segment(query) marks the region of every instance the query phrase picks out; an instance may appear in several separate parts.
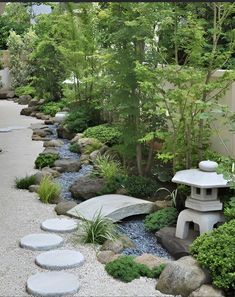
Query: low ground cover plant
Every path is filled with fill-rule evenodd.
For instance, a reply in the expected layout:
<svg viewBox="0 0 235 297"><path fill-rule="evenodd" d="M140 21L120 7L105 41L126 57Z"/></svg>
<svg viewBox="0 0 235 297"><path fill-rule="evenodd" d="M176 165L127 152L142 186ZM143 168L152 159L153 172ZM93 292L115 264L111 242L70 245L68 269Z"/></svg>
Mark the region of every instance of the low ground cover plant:
<svg viewBox="0 0 235 297"><path fill-rule="evenodd" d="M151 214L147 215L144 221L144 224L145 228L151 231L157 231L165 227L176 223L178 215L176 208L172 207L168 207L170 208L165 208L157 211Z"/></svg>
<svg viewBox="0 0 235 297"><path fill-rule="evenodd" d="M76 143L72 143L74 144L70 144L69 149L71 152L75 153L79 153L80 152L79 147L80 146Z"/></svg>
<svg viewBox="0 0 235 297"><path fill-rule="evenodd" d="M99 244L103 244L106 240L115 240L118 236L118 231L117 227L113 222L112 220L103 216L102 217L101 210L100 211L96 213L92 219L93 220L87 220L83 219L83 221L79 226L81 229L82 233L81 237L81 241L85 243Z"/></svg>
<svg viewBox="0 0 235 297"><path fill-rule="evenodd" d="M36 180L36 177L33 175L27 175L23 178L16 178L15 181L16 188L21 189L29 189L30 186L35 184Z"/></svg>
<svg viewBox="0 0 235 297"><path fill-rule="evenodd" d="M209 232L203 234L198 237L193 243L190 248L190 253L195 257L202 267L208 269L212 278L214 285L219 288L226 289L235 290L235 254L234 250L235 246L235 219L234 219Z"/></svg>
<svg viewBox="0 0 235 297"><path fill-rule="evenodd" d="M111 276L124 282L130 282L135 279L139 278L140 276L152 278L158 278L165 267L165 264L162 264L152 269L148 268L146 265L142 264L136 263L133 256L122 256L117 259L113 261L108 263L105 265L105 269Z"/></svg>
<svg viewBox="0 0 235 297"><path fill-rule="evenodd" d="M59 198L60 192L60 185L54 182L50 176L44 176L40 184L37 192L41 201L44 203L53 203Z"/></svg>
<svg viewBox="0 0 235 297"><path fill-rule="evenodd" d="M25 95L29 95L33 97L36 95L36 91L35 88L29 85L27 85L25 86L17 87L15 90L15 95L19 97L20 96Z"/></svg>
<svg viewBox="0 0 235 297"><path fill-rule="evenodd" d="M36 158L35 163L35 167L38 169L40 169L44 167L49 166L49 167L53 166L55 161L59 159L59 156L56 154L38 154L40 155Z"/></svg>
<svg viewBox="0 0 235 297"><path fill-rule="evenodd" d="M67 104L63 101L58 101L60 102L49 102L45 104L41 107L41 111L45 114L52 116L55 116L55 114L63 109L66 105Z"/></svg>
<svg viewBox="0 0 235 297"><path fill-rule="evenodd" d="M95 138L104 143L107 145L112 146L112 145L120 143L121 133L118 129L117 127L111 126L107 124L102 124L97 126L91 127L89 128L84 131L84 137L90 137Z"/></svg>

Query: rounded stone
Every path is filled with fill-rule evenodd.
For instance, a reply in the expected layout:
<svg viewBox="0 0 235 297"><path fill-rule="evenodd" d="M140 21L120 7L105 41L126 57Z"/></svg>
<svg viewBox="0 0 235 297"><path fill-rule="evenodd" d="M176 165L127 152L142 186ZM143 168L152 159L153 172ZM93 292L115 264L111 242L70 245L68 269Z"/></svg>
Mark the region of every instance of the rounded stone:
<svg viewBox="0 0 235 297"><path fill-rule="evenodd" d="M33 294L34 296L47 297L51 296L55 297L64 296L70 294L74 294L78 291L80 286L78 281L76 277L73 275L69 273L63 272L45 272L43 273L38 273L30 277L27 281L27 290L29 294Z"/></svg>
<svg viewBox="0 0 235 297"><path fill-rule="evenodd" d="M203 171L210 172L215 172L218 166L218 163L213 161L208 160L206 161L201 161L199 164L199 169Z"/></svg>
<svg viewBox="0 0 235 297"><path fill-rule="evenodd" d="M46 252L45 252L41 254L36 257L36 264L43 268L53 270L57 270L73 268L75 267L82 266L85 260L84 256L79 252L78 251L68 250L54 250Z"/></svg>
<svg viewBox="0 0 235 297"><path fill-rule="evenodd" d="M56 232L65 233L74 231L77 227L77 223L76 221L72 219L62 218L55 218L51 219L48 219L41 223L41 229L46 230L44 231Z"/></svg>
<svg viewBox="0 0 235 297"><path fill-rule="evenodd" d="M63 243L63 238L57 235L53 234L42 234L38 233L40 234L31 234L24 237L20 240L20 246L23 248L33 250L47 250L54 249L61 246Z"/></svg>

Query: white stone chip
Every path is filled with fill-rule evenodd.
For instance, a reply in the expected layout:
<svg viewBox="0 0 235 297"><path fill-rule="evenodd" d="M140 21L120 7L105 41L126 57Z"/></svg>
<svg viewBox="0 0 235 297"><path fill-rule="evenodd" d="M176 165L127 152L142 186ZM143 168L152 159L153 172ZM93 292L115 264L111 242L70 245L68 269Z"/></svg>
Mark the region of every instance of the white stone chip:
<svg viewBox="0 0 235 297"><path fill-rule="evenodd" d="M30 277L29 278L27 282L27 290L29 294L33 294L34 296L47 297L53 297L66 296L69 294L74 294L78 291L80 286L78 281L76 277L73 275L69 273L63 272L45 272L43 273L38 273Z"/></svg>
<svg viewBox="0 0 235 297"><path fill-rule="evenodd" d="M43 230L53 232L58 232L63 233L72 232L76 230L77 226L78 225L76 221L72 219L62 218L55 218L51 219L48 219L43 222L42 221L41 228Z"/></svg>
<svg viewBox="0 0 235 297"><path fill-rule="evenodd" d="M47 250L54 249L61 246L63 243L63 238L57 235L53 234L46 234L41 233L37 234L31 234L24 237L20 240L20 245L23 249L24 248L32 250Z"/></svg>
<svg viewBox="0 0 235 297"><path fill-rule="evenodd" d="M67 269L82 266L85 260L84 256L79 252L78 251L68 250L54 250L42 253L36 257L36 264L43 268L52 270L56 270Z"/></svg>

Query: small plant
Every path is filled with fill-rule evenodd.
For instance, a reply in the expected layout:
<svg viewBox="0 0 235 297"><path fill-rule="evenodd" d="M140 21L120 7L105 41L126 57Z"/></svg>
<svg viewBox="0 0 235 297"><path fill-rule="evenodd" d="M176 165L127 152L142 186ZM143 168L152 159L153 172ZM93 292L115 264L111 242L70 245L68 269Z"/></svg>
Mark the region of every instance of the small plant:
<svg viewBox="0 0 235 297"><path fill-rule="evenodd" d="M85 154L89 154L96 150L99 150L103 145L100 141L95 139L93 143L89 145L87 145L84 152Z"/></svg>
<svg viewBox="0 0 235 297"><path fill-rule="evenodd" d="M111 146L115 144L116 144L120 143L121 133L117 128L106 124L101 124L103 125L100 125L92 127L89 128L84 131L84 137L90 137L98 139L101 142Z"/></svg>
<svg viewBox="0 0 235 297"><path fill-rule="evenodd" d="M33 97L36 95L36 91L35 88L29 85L25 85L27 86L22 86L15 89L15 95L19 97L20 96L25 95L29 95Z"/></svg>
<svg viewBox="0 0 235 297"><path fill-rule="evenodd" d="M55 116L55 114L63 109L66 105L67 104L63 101L58 101L60 102L49 102L45 104L41 107L41 111L45 114L53 116Z"/></svg>
<svg viewBox="0 0 235 297"><path fill-rule="evenodd" d="M159 188L155 193L156 194L161 191L165 191L169 194L165 196L165 199L170 199L172 201L172 205L175 207L176 205L177 191L178 193L177 189L173 190L172 192L170 191L166 188L162 187L163 188Z"/></svg>
<svg viewBox="0 0 235 297"><path fill-rule="evenodd" d="M193 243L190 248L190 252L197 260L202 267L208 269L212 278L214 285L219 288L226 289L235 289L235 254L234 250L235 246L235 221L234 219L209 232L203 234L198 237Z"/></svg>
<svg viewBox="0 0 235 297"><path fill-rule="evenodd" d="M156 278L160 276L161 273L165 267L165 264L162 264L152 269L148 268L146 265L142 264L136 263L133 256L122 256L117 259L113 261L108 263L105 265L105 269L111 276L124 282L130 282L135 279L139 278L140 276L152 278Z"/></svg>
<svg viewBox="0 0 235 297"><path fill-rule="evenodd" d="M30 186L35 184L36 180L36 179L34 175L30 175L30 176L27 175L23 178L16 178L15 180L16 188L21 189L29 189Z"/></svg>
<svg viewBox="0 0 235 297"><path fill-rule="evenodd" d="M35 161L35 167L39 169L43 168L44 167L49 166L49 167L53 166L55 161L59 159L59 156L56 154L39 154L39 155Z"/></svg>
<svg viewBox="0 0 235 297"><path fill-rule="evenodd" d="M145 228L151 231L157 231L165 227L173 224L176 223L178 214L177 210L173 207L168 207L170 208L165 208L148 215L146 217L144 221L144 224Z"/></svg>
<svg viewBox="0 0 235 297"><path fill-rule="evenodd" d="M118 236L117 228L116 226L111 219L102 216L101 213L101 209L99 212L95 214L92 220L84 220L80 226L81 226L82 230L82 242L87 243L98 244L102 244L107 240L115 240Z"/></svg>
<svg viewBox="0 0 235 297"><path fill-rule="evenodd" d="M121 164L118 160L115 159L115 157L110 155L106 153L106 154L98 156L95 161L94 164L94 174L98 175L104 178L108 181L113 179L115 177L121 175L122 171Z"/></svg>
<svg viewBox="0 0 235 297"><path fill-rule="evenodd" d="M231 197L229 202L225 203L224 212L224 214L227 220L230 220L235 219L235 197Z"/></svg>
<svg viewBox="0 0 235 297"><path fill-rule="evenodd" d="M79 153L79 145L76 143L72 143L74 144L70 144L69 149L71 152L75 153Z"/></svg>
<svg viewBox="0 0 235 297"><path fill-rule="evenodd" d="M49 176L44 176L40 184L37 192L41 201L44 203L51 203L55 202L58 198L60 194L60 188L59 184L53 182L51 177Z"/></svg>

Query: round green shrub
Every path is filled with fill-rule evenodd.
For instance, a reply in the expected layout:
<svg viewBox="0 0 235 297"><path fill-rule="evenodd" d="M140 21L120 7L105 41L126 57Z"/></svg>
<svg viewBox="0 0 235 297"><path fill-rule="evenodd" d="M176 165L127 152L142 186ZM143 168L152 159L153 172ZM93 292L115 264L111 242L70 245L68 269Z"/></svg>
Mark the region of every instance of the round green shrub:
<svg viewBox="0 0 235 297"><path fill-rule="evenodd" d="M219 288L226 289L235 289L235 219L234 219L209 232L203 234L196 239L190 247L190 252L204 268L208 269L212 278L214 285Z"/></svg>
<svg viewBox="0 0 235 297"><path fill-rule="evenodd" d="M55 161L59 159L59 156L56 154L39 154L39 155L35 161L35 167L39 169L43 168L44 167L49 166L49 167L53 166Z"/></svg>
<svg viewBox="0 0 235 297"><path fill-rule="evenodd" d="M173 224L176 223L178 214L177 210L173 207L168 207L170 208L165 208L148 215L146 217L144 221L144 224L145 228L151 231L157 231L165 227Z"/></svg>
<svg viewBox="0 0 235 297"><path fill-rule="evenodd" d="M165 267L164 263L152 269L148 268L146 265L142 264L136 263L133 256L122 256L117 259L113 261L108 263L105 265L105 269L111 276L124 282L130 282L135 279L140 278L138 277L143 276L151 278L158 278Z"/></svg>
<svg viewBox="0 0 235 297"><path fill-rule="evenodd" d="M110 146L117 144L120 142L121 133L116 127L108 125L109 124L102 124L97 126L91 127L85 130L83 134L84 134L84 137L90 137L95 138L104 143Z"/></svg>

